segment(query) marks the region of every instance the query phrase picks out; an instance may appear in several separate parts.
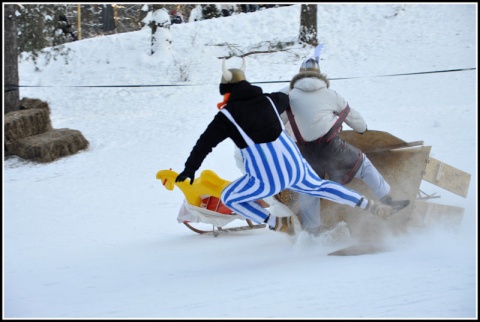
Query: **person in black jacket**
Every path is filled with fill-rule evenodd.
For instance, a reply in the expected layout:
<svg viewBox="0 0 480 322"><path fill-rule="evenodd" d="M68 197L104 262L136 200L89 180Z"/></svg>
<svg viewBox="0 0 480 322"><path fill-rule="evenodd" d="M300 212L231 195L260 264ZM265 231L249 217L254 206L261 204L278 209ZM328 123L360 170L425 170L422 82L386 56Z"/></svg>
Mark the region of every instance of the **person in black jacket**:
<svg viewBox="0 0 480 322"><path fill-rule="evenodd" d="M232 210L256 223L268 223L270 229L294 235L294 216L277 217L255 201L277 194L285 189L326 199L353 207L357 206L385 218L392 213L391 207L377 205L360 194L335 182L321 179L302 156L293 139L286 133L280 115L289 107L289 96L281 92L265 94L260 87L254 86L246 80L244 72L245 67L244 60L240 69L227 69L223 60L220 94L224 96L224 101L218 105L219 111L195 144L185 164L184 171L177 176L176 182L182 182L188 178L193 185L195 174L208 154L221 142L227 138L231 138L241 152L245 170L245 174L225 187L221 195L221 201Z"/></svg>
<svg viewBox="0 0 480 322"><path fill-rule="evenodd" d="M355 109L350 107L347 101L339 94L330 88L330 83L326 75L322 73L317 59L309 58L302 63L298 74L293 77L288 87L279 90L289 95L291 110L287 112L289 123L292 130L291 137L295 139L302 154L316 172L322 178L327 177L331 180L346 185L356 178L362 180L370 189L373 194L382 204L386 204L392 207L395 213L410 205L410 200L394 200L390 194L390 185L372 163L363 151L342 139L339 134L344 123L360 134L367 132L367 125L361 114ZM322 230L320 215L320 200L312 196L300 195L299 200L303 228L317 236Z"/></svg>

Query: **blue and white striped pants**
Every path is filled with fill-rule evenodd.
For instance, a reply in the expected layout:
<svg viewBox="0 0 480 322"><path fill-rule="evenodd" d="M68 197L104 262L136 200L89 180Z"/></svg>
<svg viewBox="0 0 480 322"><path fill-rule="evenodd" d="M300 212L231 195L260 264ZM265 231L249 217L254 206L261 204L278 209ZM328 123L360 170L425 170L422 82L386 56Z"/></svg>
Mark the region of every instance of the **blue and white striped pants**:
<svg viewBox="0 0 480 322"><path fill-rule="evenodd" d="M229 184L222 192L221 199L224 204L231 209L256 223L264 222L269 214L268 210L261 207L256 201L276 194L286 189L330 200L337 203L355 207L362 198L362 195L335 182L321 179L302 156L296 144L286 132L282 131L281 135L273 142L257 144L252 144L241 150L246 174Z"/></svg>

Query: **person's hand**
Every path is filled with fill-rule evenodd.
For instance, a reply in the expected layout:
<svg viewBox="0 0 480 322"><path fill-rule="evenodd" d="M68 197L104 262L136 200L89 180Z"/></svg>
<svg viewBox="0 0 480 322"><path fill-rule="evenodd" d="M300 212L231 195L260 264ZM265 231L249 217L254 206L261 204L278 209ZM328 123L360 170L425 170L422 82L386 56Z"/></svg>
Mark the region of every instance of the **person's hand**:
<svg viewBox="0 0 480 322"><path fill-rule="evenodd" d="M195 171L188 169L186 169L178 175L175 181L176 182L182 182L188 178L190 179L190 184L192 185L194 181L195 173Z"/></svg>

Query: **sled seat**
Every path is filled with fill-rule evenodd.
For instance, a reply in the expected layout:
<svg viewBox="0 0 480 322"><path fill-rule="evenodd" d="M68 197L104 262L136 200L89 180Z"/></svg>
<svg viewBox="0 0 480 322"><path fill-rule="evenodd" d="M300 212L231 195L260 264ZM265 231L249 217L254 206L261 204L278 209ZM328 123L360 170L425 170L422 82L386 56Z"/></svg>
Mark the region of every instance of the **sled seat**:
<svg viewBox="0 0 480 322"><path fill-rule="evenodd" d="M216 173L211 170L205 170L201 173L200 177L194 180L193 185L187 180L180 182L174 182L179 173L171 170L162 170L157 172L156 178L161 181L164 186L167 190L173 190L176 185L185 195L185 199L180 209L177 217L177 221L183 224L193 231L200 234L211 233L217 236L219 232L225 232L263 228L266 227L266 224L255 224L241 215L235 213L221 202L220 197L222 191L230 182L219 177ZM247 225L238 227L224 228L224 227L235 220L245 221ZM212 230L206 230L194 227L194 223L200 223L212 225ZM257 201L264 207L270 206L262 201Z"/></svg>

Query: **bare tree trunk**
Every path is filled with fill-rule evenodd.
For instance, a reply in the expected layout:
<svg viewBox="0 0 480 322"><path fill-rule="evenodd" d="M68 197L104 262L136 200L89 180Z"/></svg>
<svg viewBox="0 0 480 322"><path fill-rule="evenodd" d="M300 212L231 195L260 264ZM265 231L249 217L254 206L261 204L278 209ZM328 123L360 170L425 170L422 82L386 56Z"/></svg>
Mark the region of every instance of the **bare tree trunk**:
<svg viewBox="0 0 480 322"><path fill-rule="evenodd" d="M318 46L317 33L317 5L313 4L301 4L300 31L299 41L309 44L313 46Z"/></svg>
<svg viewBox="0 0 480 322"><path fill-rule="evenodd" d="M11 111L15 111L20 109L19 102L19 88L18 59L16 35L16 18L15 13L16 5L12 4L8 5L5 5L4 18L5 29L4 32L4 49L5 47L4 55L4 82L5 86L4 101L5 108L3 113L5 114Z"/></svg>

